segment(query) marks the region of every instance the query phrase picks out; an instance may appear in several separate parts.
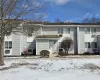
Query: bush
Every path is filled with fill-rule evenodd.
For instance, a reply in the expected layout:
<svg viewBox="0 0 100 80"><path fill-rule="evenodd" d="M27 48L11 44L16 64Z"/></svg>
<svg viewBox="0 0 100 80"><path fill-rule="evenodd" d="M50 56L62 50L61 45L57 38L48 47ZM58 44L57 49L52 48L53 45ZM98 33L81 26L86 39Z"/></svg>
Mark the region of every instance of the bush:
<svg viewBox="0 0 100 80"><path fill-rule="evenodd" d="M99 52L95 52L95 53L92 54L94 55L100 55Z"/></svg>
<svg viewBox="0 0 100 80"><path fill-rule="evenodd" d="M90 52L84 52L84 55L90 55Z"/></svg>
<svg viewBox="0 0 100 80"><path fill-rule="evenodd" d="M40 56L43 57L49 57L50 52L47 50L43 50L41 51L40 52Z"/></svg>
<svg viewBox="0 0 100 80"><path fill-rule="evenodd" d="M59 51L58 54L60 56L65 56L68 55L64 52L63 51Z"/></svg>

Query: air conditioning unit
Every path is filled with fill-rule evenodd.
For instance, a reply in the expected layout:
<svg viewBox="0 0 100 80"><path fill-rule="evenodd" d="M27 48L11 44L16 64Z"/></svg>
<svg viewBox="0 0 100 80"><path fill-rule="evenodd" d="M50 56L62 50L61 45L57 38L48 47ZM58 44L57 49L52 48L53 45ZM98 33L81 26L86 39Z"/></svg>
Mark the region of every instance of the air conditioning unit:
<svg viewBox="0 0 100 80"><path fill-rule="evenodd" d="M92 38L95 38L97 36L95 35L91 35Z"/></svg>
<svg viewBox="0 0 100 80"><path fill-rule="evenodd" d="M64 52L64 48L59 48L59 51Z"/></svg>

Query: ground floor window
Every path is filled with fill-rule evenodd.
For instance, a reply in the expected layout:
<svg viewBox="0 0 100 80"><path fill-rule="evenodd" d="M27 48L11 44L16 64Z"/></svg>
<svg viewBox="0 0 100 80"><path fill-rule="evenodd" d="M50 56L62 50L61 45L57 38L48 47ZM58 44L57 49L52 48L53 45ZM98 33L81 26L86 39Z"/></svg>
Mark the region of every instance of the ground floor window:
<svg viewBox="0 0 100 80"><path fill-rule="evenodd" d="M10 50L5 50L5 54L9 54L10 52Z"/></svg>
<svg viewBox="0 0 100 80"><path fill-rule="evenodd" d="M90 48L90 42L85 42L85 48Z"/></svg>
<svg viewBox="0 0 100 80"><path fill-rule="evenodd" d="M97 42L85 42L85 48L97 48Z"/></svg>
<svg viewBox="0 0 100 80"><path fill-rule="evenodd" d="M5 41L5 54L9 54L10 53L10 49L12 49L12 41Z"/></svg>
<svg viewBox="0 0 100 80"><path fill-rule="evenodd" d="M90 47L94 48L97 48L97 42L92 42L92 46Z"/></svg>

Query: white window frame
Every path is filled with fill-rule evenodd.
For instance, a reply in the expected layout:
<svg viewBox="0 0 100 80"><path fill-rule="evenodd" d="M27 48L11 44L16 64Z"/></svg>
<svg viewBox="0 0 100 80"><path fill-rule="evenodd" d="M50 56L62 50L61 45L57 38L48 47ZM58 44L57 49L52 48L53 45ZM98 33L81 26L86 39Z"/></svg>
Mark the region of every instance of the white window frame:
<svg viewBox="0 0 100 80"><path fill-rule="evenodd" d="M85 48L91 48L91 43L89 42L85 42Z"/></svg>
<svg viewBox="0 0 100 80"><path fill-rule="evenodd" d="M63 30L64 32L63 28L58 28L58 34L63 34Z"/></svg>
<svg viewBox="0 0 100 80"><path fill-rule="evenodd" d="M66 34L70 34L70 28L66 28L65 32Z"/></svg>
<svg viewBox="0 0 100 80"><path fill-rule="evenodd" d="M90 34L91 33L91 29L89 28L85 28L85 34Z"/></svg>
<svg viewBox="0 0 100 80"><path fill-rule="evenodd" d="M5 54L10 54L11 53L11 49L12 49L12 41L5 41L5 44L4 44L5 46L4 46L5 49L4 51L5 51ZM9 51L9 53L6 53L7 50ZM6 43L7 43L7 47L6 47ZM10 42L11 42L11 45L10 45ZM10 46L9 46L10 45Z"/></svg>
<svg viewBox="0 0 100 80"><path fill-rule="evenodd" d="M93 34L97 32L96 28L85 28L85 34Z"/></svg>
<svg viewBox="0 0 100 80"><path fill-rule="evenodd" d="M97 32L96 29L97 28L91 28L91 32L92 34Z"/></svg>

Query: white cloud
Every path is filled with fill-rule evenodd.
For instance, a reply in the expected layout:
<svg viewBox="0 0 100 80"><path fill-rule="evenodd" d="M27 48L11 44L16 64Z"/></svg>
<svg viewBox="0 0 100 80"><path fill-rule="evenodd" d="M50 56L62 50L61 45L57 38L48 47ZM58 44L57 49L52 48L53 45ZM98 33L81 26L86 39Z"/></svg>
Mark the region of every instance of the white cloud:
<svg viewBox="0 0 100 80"><path fill-rule="evenodd" d="M55 0L55 3L59 5L63 5L69 2L69 0Z"/></svg>
<svg viewBox="0 0 100 80"><path fill-rule="evenodd" d="M58 5L64 5L68 3L69 1L73 1L71 0L45 0L51 2L52 2Z"/></svg>
<svg viewBox="0 0 100 80"><path fill-rule="evenodd" d="M92 18L93 15L89 13L87 13L82 17L85 18Z"/></svg>

